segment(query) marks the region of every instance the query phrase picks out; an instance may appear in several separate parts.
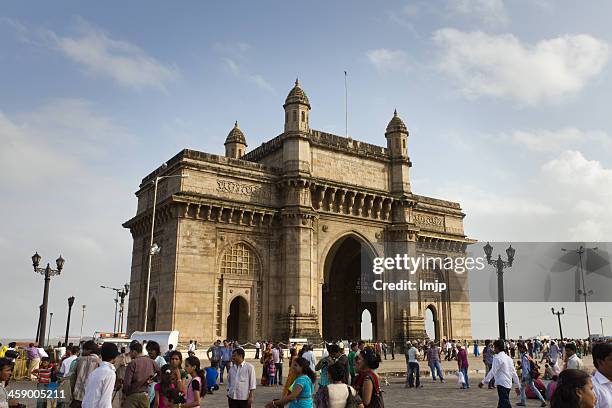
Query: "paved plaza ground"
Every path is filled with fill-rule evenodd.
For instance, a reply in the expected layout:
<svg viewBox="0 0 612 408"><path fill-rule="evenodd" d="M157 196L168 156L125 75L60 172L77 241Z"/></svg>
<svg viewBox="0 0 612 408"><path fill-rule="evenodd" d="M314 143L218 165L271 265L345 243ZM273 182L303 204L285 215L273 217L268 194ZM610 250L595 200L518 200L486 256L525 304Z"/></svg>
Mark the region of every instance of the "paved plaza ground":
<svg viewBox="0 0 612 408"><path fill-rule="evenodd" d="M481 389L477 387L478 382L484 377L484 367L480 358L470 357L470 371L469 376L471 388L467 390L459 389L454 373L456 369L456 362L443 362L442 366L448 381L443 384L439 382L434 383L429 375L422 374L421 379L424 387L420 389L405 389L405 361L402 354L394 360L384 360L379 370L381 377L388 379L388 385L383 385L385 404L386 408L406 407L497 407L497 394L495 390ZM282 391L280 386L265 387L257 386L254 408L263 408L265 404L274 398L278 398ZM205 397L201 407L226 407L225 387L223 384L219 391ZM36 384L25 382L15 382L11 387L33 389ZM261 364L255 360L248 360L255 366L258 378L261 372ZM22 401L28 408L37 406L35 401ZM539 407L539 403L535 400L528 400L527 406ZM592 368L592 359L588 356L583 360L587 366ZM518 398L512 391L511 400L515 406ZM421 362L421 369L428 372L428 368L426 362Z"/></svg>

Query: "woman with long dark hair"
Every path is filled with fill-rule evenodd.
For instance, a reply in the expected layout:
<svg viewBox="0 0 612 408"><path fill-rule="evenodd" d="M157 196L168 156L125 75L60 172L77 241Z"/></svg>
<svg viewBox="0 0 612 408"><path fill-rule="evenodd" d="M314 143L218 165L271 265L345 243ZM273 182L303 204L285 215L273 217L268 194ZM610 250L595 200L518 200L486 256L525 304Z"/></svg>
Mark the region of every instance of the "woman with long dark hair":
<svg viewBox="0 0 612 408"><path fill-rule="evenodd" d="M289 403L289 408L313 408L313 401L312 397L314 390L314 384L316 380L316 375L310 367L310 362L302 357L299 357L293 361L291 369L296 375L296 378L289 388L291 394L272 401L266 405L266 408L282 407Z"/></svg>
<svg viewBox="0 0 612 408"><path fill-rule="evenodd" d="M556 388L551 401L551 408L592 408L596 406L597 399L593 390L593 385L590 375L581 370L575 369L567 369L562 371L559 375Z"/></svg>
<svg viewBox="0 0 612 408"><path fill-rule="evenodd" d="M374 370L378 368L380 363L380 357L370 348L366 348L356 355L355 360L356 368L358 372L354 386L361 398L363 404L365 408L376 408L384 406L378 377Z"/></svg>
<svg viewBox="0 0 612 408"><path fill-rule="evenodd" d="M201 369L200 364L200 360L194 356L190 356L185 361L185 369L191 378L186 387L186 403L181 405L182 408L191 408L200 407L203 396L206 395L206 376L204 370Z"/></svg>

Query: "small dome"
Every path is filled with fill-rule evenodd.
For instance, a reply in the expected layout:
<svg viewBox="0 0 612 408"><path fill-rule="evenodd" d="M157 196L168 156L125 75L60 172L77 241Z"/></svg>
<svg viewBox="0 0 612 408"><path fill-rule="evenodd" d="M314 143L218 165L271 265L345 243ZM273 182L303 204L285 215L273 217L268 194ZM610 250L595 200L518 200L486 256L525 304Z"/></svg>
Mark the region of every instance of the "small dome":
<svg viewBox="0 0 612 408"><path fill-rule="evenodd" d="M238 125L238 124L237 120L233 128L229 133L224 144L226 145L230 143L240 143L245 145L246 147L246 139L244 134Z"/></svg>
<svg viewBox="0 0 612 408"><path fill-rule="evenodd" d="M298 103L305 104L310 108L309 100L307 96L300 86L298 78L296 79L294 87L292 88L287 97L284 106L291 104Z"/></svg>
<svg viewBox="0 0 612 408"><path fill-rule="evenodd" d="M393 118L392 118L387 126L386 131L386 133L397 132L401 132L408 133L406 125L398 115L396 110L395 109Z"/></svg>

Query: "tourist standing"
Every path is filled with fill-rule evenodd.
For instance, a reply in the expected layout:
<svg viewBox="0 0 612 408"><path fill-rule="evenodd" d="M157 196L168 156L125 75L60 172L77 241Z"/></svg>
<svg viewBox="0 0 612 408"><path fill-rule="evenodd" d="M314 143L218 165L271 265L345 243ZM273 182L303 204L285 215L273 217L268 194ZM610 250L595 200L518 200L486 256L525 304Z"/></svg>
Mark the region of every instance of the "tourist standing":
<svg viewBox="0 0 612 408"><path fill-rule="evenodd" d="M458 368L461 373L463 373L464 381L462 388L465 389L470 389L469 383L468 370L469 366L467 354L467 351L460 342L457 346L458 351L457 356Z"/></svg>
<svg viewBox="0 0 612 408"><path fill-rule="evenodd" d="M498 339L493 344L495 355L493 360L491 369L479 385L480 388L489 383L494 378L498 394L498 408L510 408L511 406L509 394L513 381L516 385L516 389L517 393L520 392L520 383L515 369L513 360L505 353L504 349L505 345L504 340Z"/></svg>
<svg viewBox="0 0 612 408"><path fill-rule="evenodd" d="M185 361L185 371L191 378L186 387L186 403L181 404L181 408L199 408L201 405L201 401L204 395L206 395L206 377L205 373L200 366L200 360L194 356L190 356Z"/></svg>
<svg viewBox="0 0 612 408"><path fill-rule="evenodd" d="M590 376L582 370L574 369L566 369L560 373L554 393L551 402L551 408L594 408L597 403L597 398L593 389L593 384Z"/></svg>
<svg viewBox="0 0 612 408"><path fill-rule="evenodd" d="M29 343L29 346L25 348L27 353L28 361L28 378L32 381L36 381L36 377L33 375L33 371L38 369L40 365L41 359L40 351L35 343Z"/></svg>
<svg viewBox="0 0 612 408"><path fill-rule="evenodd" d="M533 382L538 379L536 378L534 372L536 370L532 370L532 366L535 362L528 354L527 349L523 343L519 343L519 349L521 360L521 377L520 398L520 402L516 405L521 406L525 406L526 396L526 389L528 386L531 390L541 402L541 408L546 406L545 400Z"/></svg>
<svg viewBox="0 0 612 408"><path fill-rule="evenodd" d="M443 384L445 381L442 372L440 361L441 355L442 353L441 348L432 342L430 342L430 346L427 351L427 360L432 376L433 381L436 382L436 372L440 380Z"/></svg>
<svg viewBox="0 0 612 408"><path fill-rule="evenodd" d="M592 377L592 381L595 394L597 397L597 408L612 408L612 343L608 342L606 343L597 343L593 345L591 350L594 364L596 371Z"/></svg>
<svg viewBox="0 0 612 408"><path fill-rule="evenodd" d="M344 382L345 376L345 371L341 364L333 364L328 367L328 373L331 383L324 387L319 388L315 396L315 407L338 408L353 407L354 405L349 405L348 401L351 397L353 403L359 402L355 389Z"/></svg>
<svg viewBox="0 0 612 408"><path fill-rule="evenodd" d="M13 367L12 361L8 358L0 358L0 408L9 408L9 403L11 407L12 406L16 406L17 402L16 400L9 398L9 393L6 389L8 382L12 375Z"/></svg>
<svg viewBox="0 0 612 408"><path fill-rule="evenodd" d="M477 340L474 340L473 343L473 353L475 357L479 357L480 356L479 345Z"/></svg>
<svg viewBox="0 0 612 408"><path fill-rule="evenodd" d="M82 408L112 408L113 392L115 387L116 377L114 362L119 354L116 344L106 342L101 346L101 356L102 362L96 369L91 372L85 386L85 391L82 403Z"/></svg>
<svg viewBox="0 0 612 408"><path fill-rule="evenodd" d="M282 407L289 403L289 408L313 408L313 402L314 386L316 379L316 375L313 370L311 370L309 361L302 357L298 357L293 363L291 369L295 373L296 378L289 388L290 392L291 393L278 399L274 400L266 404L266 408Z"/></svg>
<svg viewBox="0 0 612 408"><path fill-rule="evenodd" d="M421 388L422 386L420 382L420 368L418 360L420 353L415 344L410 343L412 342L407 342L406 347L406 354L405 352L407 367L406 388L413 388L415 385L415 376L416 378L416 388Z"/></svg>
<svg viewBox="0 0 612 408"><path fill-rule="evenodd" d="M232 349L228 341L225 340L221 349L220 372L220 384L223 384L223 376L225 369L229 374L229 369L231 368L232 354Z"/></svg>
<svg viewBox="0 0 612 408"><path fill-rule="evenodd" d="M559 350L560 352L559 347L554 340L550 342L549 353L549 357L551 362L551 366L554 371L558 373L558 367L557 362L558 364Z"/></svg>
<svg viewBox="0 0 612 408"><path fill-rule="evenodd" d="M350 376L350 384L353 385L355 381L356 373L355 362L355 358L358 351L358 347L357 343L353 342L352 342L350 346L350 351L348 355L349 374Z"/></svg>
<svg viewBox="0 0 612 408"><path fill-rule="evenodd" d="M256 388L256 379L254 367L249 363L244 361L245 353L243 349L239 348L232 352L232 365L228 374L227 395L229 408L250 408L254 399L254 391Z"/></svg>
<svg viewBox="0 0 612 408"><path fill-rule="evenodd" d="M125 408L149 408L150 404L149 395L149 384L155 374L160 372L160 368L155 361L147 356L142 354L143 350L142 344L134 340L130 345L130 356L132 360L127 366L125 375L123 391L126 396L123 406Z"/></svg>
<svg viewBox="0 0 612 408"><path fill-rule="evenodd" d="M72 397L73 399L70 405L71 408L80 408L85 394L85 386L89 376L102 362L98 356L99 350L97 345L92 341L88 341L83 343L81 356L76 359L74 363L74 370L70 369L70 379L72 390Z"/></svg>
<svg viewBox="0 0 612 408"><path fill-rule="evenodd" d="M207 351L206 353L208 358L210 362L210 366L214 368L218 371L219 369L221 358L221 340L217 340Z"/></svg>
<svg viewBox="0 0 612 408"><path fill-rule="evenodd" d="M380 358L371 348L366 348L356 356L356 366L359 373L355 382L355 387L365 407L380 407L384 406L383 400L378 377L374 371L379 367L380 362Z"/></svg>
<svg viewBox="0 0 612 408"><path fill-rule="evenodd" d="M584 364L580 358L576 354L577 348L574 343L568 343L565 347L565 364L564 369L575 369L584 370Z"/></svg>
<svg viewBox="0 0 612 408"><path fill-rule="evenodd" d="M162 367L166 365L167 362L165 360L161 355L161 352L159 343L155 341L149 341L146 346L146 350L148 355L150 359L154 360L158 367ZM156 382L151 382L149 389L149 399L151 404L155 398L155 388Z"/></svg>
<svg viewBox="0 0 612 408"><path fill-rule="evenodd" d="M188 351L189 352L195 352L195 345L193 340L189 340Z"/></svg>
<svg viewBox="0 0 612 408"><path fill-rule="evenodd" d="M261 345L259 341L256 341L255 346L256 351L254 359L258 359L260 358L260 353Z"/></svg>
<svg viewBox="0 0 612 408"><path fill-rule="evenodd" d="M482 354L483 358L483 362L485 365L485 375L487 375L491 369L495 353L490 340L486 339L485 342L485 346ZM488 384L488 389L494 388L494 379L490 379L492 380Z"/></svg>
<svg viewBox="0 0 612 408"><path fill-rule="evenodd" d="M276 344L273 349L273 361L275 365L276 375L277 384L283 385L282 379L283 375L283 365L284 353L282 348L280 344ZM276 349L276 353L274 352Z"/></svg>
<svg viewBox="0 0 612 408"><path fill-rule="evenodd" d="M317 362L315 356L314 357L313 346L311 345L303 345L306 349L303 354L302 357L308 361L311 369L314 373Z"/></svg>

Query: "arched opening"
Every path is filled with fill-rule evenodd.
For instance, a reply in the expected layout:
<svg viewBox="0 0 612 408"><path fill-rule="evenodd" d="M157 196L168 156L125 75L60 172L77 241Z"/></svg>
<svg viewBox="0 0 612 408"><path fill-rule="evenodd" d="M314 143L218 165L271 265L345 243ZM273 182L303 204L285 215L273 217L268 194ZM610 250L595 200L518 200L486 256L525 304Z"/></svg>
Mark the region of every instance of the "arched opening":
<svg viewBox="0 0 612 408"><path fill-rule="evenodd" d="M248 326L249 322L248 303L243 297L239 296L234 298L230 304L229 313L227 320L227 338L230 340L235 340L241 343L248 341Z"/></svg>
<svg viewBox="0 0 612 408"><path fill-rule="evenodd" d="M373 330L372 315L368 309L364 309L361 315L361 333L360 338L364 340L373 340Z"/></svg>
<svg viewBox="0 0 612 408"><path fill-rule="evenodd" d="M362 334L362 315L366 308L369 315L369 327L371 327L371 337L376 339L377 317L377 302L362 296L368 289L368 284L363 284L361 280L362 274L362 266L370 267L374 256L371 250L355 237L347 236L337 241L330 250L325 261L325 282L323 286L323 336L326 340L349 339L359 339Z"/></svg>
<svg viewBox="0 0 612 408"><path fill-rule="evenodd" d="M439 331L437 317L435 309L433 305L429 305L425 311L425 325L426 333L429 339L435 340L439 340Z"/></svg>
<svg viewBox="0 0 612 408"><path fill-rule="evenodd" d="M157 303L155 298L152 298L149 302L148 308L147 325L147 331L156 331L156 323L157 307Z"/></svg>

